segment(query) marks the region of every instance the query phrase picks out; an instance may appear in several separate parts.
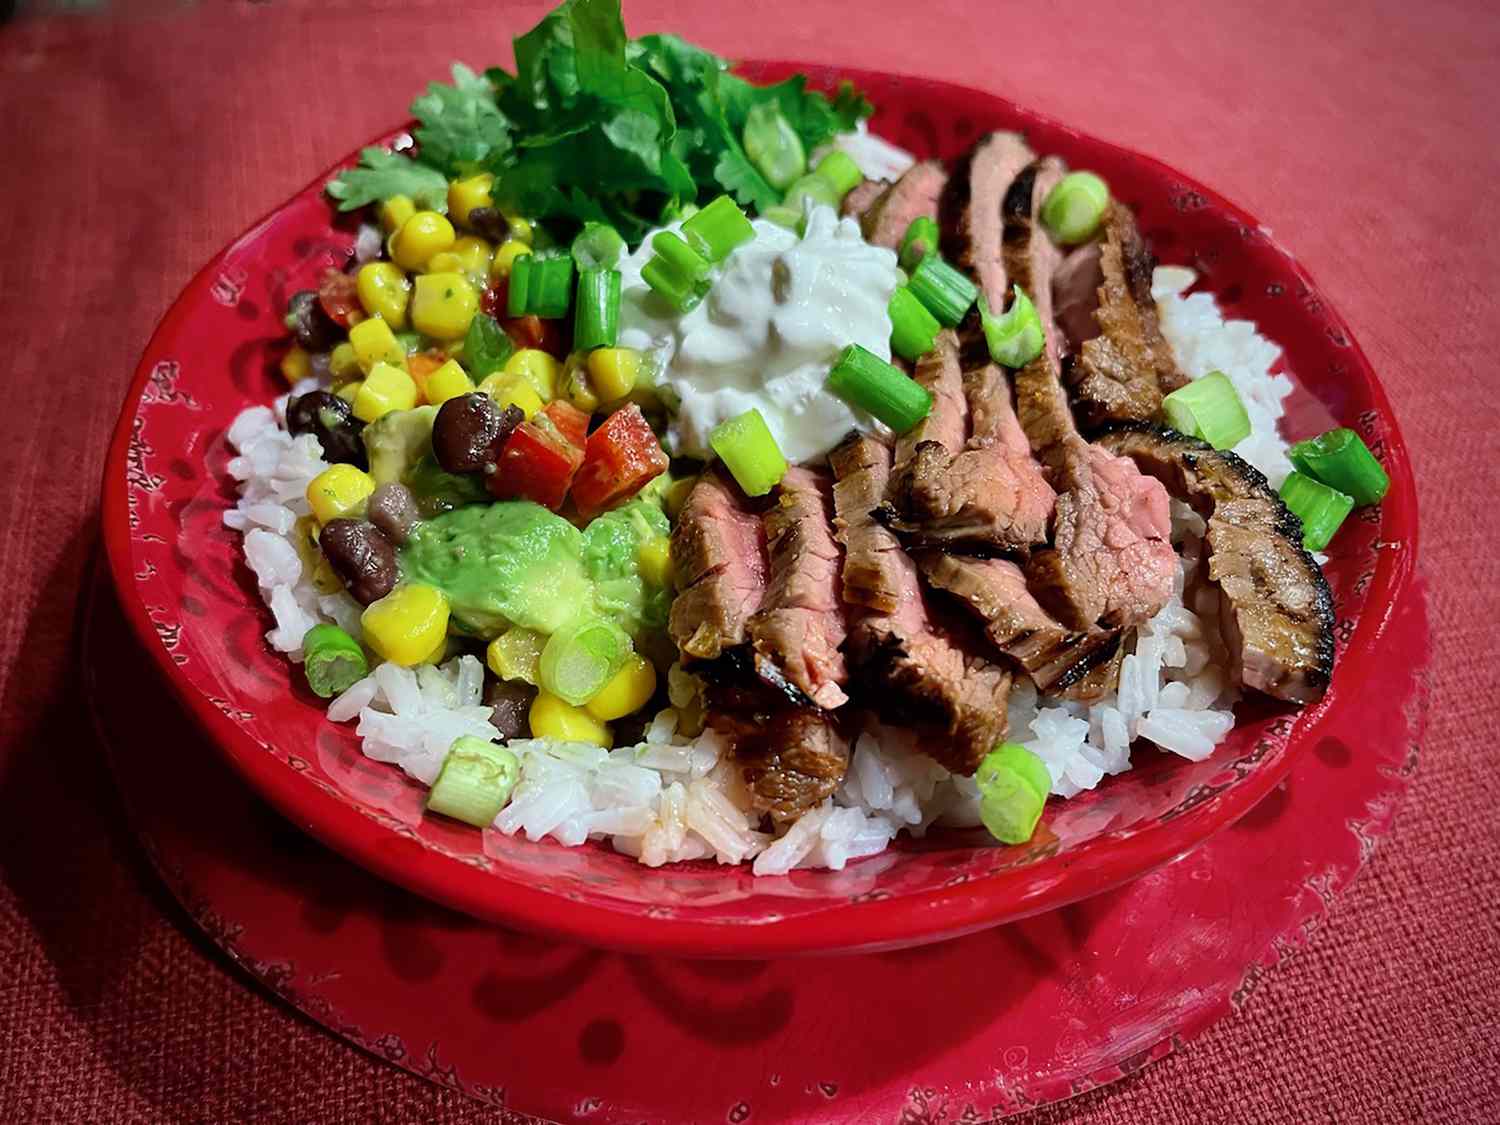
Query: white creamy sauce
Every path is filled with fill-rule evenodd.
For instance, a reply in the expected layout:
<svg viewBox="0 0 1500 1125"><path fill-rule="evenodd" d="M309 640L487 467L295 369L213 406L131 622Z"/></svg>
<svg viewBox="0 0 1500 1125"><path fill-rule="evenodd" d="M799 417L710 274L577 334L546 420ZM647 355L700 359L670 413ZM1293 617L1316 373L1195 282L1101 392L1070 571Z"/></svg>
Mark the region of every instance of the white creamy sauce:
<svg viewBox="0 0 1500 1125"><path fill-rule="evenodd" d="M900 280L895 253L864 242L857 223L825 207L810 211L804 238L765 220L753 220L756 237L734 251L717 269L710 292L691 312L677 315L641 280L641 270L651 256L650 234L634 254L622 260L621 345L651 353L659 370L658 385L676 408L667 441L675 455L708 456L708 435L720 422L758 407L787 460L796 463L821 458L852 429L876 429L880 423L831 394L824 386L830 368L843 347L856 342L883 359L890 359L888 302Z"/></svg>

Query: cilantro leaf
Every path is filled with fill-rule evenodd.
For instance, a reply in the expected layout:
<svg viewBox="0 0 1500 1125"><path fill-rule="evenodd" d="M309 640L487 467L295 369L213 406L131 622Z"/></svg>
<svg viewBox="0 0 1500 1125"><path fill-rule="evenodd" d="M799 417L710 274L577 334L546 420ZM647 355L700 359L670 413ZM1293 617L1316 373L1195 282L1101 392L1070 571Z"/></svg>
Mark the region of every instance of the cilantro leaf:
<svg viewBox="0 0 1500 1125"><path fill-rule="evenodd" d="M427 91L412 102L411 113L420 122L413 134L421 146L421 160L452 176L467 174L488 160L509 150L511 143L509 121L497 106L491 84L460 63L454 63L451 69L453 84L431 83Z"/></svg>
<svg viewBox="0 0 1500 1125"><path fill-rule="evenodd" d="M349 211L401 194L409 196L418 208L446 212L448 183L443 174L434 168L402 155L375 147L362 149L359 166L345 170L327 184L327 193L338 201L340 211Z"/></svg>

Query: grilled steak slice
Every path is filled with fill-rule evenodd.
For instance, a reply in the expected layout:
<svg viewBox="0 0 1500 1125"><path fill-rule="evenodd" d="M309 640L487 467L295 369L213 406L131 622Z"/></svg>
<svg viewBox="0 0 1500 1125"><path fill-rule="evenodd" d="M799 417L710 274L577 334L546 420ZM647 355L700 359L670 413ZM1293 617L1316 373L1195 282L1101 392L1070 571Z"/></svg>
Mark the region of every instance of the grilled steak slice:
<svg viewBox="0 0 1500 1125"><path fill-rule="evenodd" d="M1059 350L1075 354L1083 343L1097 334L1098 326L1094 315L1099 306L1099 289L1105 283L1101 263L1101 244L1095 240L1078 247L1065 257L1052 276L1053 319L1059 330Z"/></svg>
<svg viewBox="0 0 1500 1125"><path fill-rule="evenodd" d="M1046 351L1055 361L1059 356L1058 335L1052 311L1052 277L1063 259L1040 221L1041 206L1046 197L1067 172L1066 166L1058 157L1048 156L1029 163L1011 182L1002 202L1004 266L1010 283L1023 289L1033 302L1043 327ZM991 309L1001 308L992 302Z"/></svg>
<svg viewBox="0 0 1500 1125"><path fill-rule="evenodd" d="M1056 694L1079 688L1087 694L1072 694L1071 698L1096 698L1115 686L1106 671L1120 649L1120 630L1069 631L1040 606L1028 589L1023 571L1009 560L960 558L936 552L925 552L918 556L918 565L929 584L953 595L967 605L982 621L986 636L996 647L1024 667L1041 693ZM1102 676L1090 675L1102 665L1107 673Z"/></svg>
<svg viewBox="0 0 1500 1125"><path fill-rule="evenodd" d="M1002 256L1003 228L1001 204L1012 181L1035 159L1022 134L998 131L982 137L956 167L941 200L940 211L944 254L957 266L975 277L990 309L997 313L1003 309L1008 291L1007 265Z"/></svg>
<svg viewBox="0 0 1500 1125"><path fill-rule="evenodd" d="M939 197L949 177L940 161L925 160L915 164L866 208L861 218L861 224L865 239L872 244L896 250L912 220L922 216L937 218Z"/></svg>
<svg viewBox="0 0 1500 1125"><path fill-rule="evenodd" d="M1150 289L1154 261L1137 230L1133 216L1123 204L1113 203L1106 214L1099 263L1103 278L1094 315L1099 333L1081 344L1079 353L1064 371L1082 420L1089 427L1120 420L1150 421L1159 414L1162 394L1185 383L1167 342L1161 334Z"/></svg>
<svg viewBox="0 0 1500 1125"><path fill-rule="evenodd" d="M779 825L786 825L819 805L835 791L848 769L850 746L828 715L812 709L791 709L774 713L761 725L734 738L735 755L752 794L752 807Z"/></svg>
<svg viewBox="0 0 1500 1125"><path fill-rule="evenodd" d="M1002 371L992 363L960 376L957 335L947 330L938 337L937 347L918 363L915 378L934 395L934 409L918 428L898 443L898 458L909 450L909 457L898 463L888 502L878 515L909 543L975 553L1026 552L1033 544L1044 540L1053 502L1053 492L1044 480L1011 408L1009 387ZM965 439L964 415L972 424Z"/></svg>
<svg viewBox="0 0 1500 1125"><path fill-rule="evenodd" d="M868 208L891 186L890 181L865 179L846 194L841 204L841 215L860 219Z"/></svg>
<svg viewBox="0 0 1500 1125"><path fill-rule="evenodd" d="M857 613L850 630L850 648L865 703L894 722L925 727L931 737L926 752L954 772L971 773L1005 733L1010 673L982 656L966 651L957 635L936 625L925 602L915 565L890 531L869 517L871 499L880 495L890 474L890 452L873 437L853 433L830 455L837 481L834 492L837 532L845 547L844 588L846 602L874 608Z"/></svg>
<svg viewBox="0 0 1500 1125"><path fill-rule="evenodd" d="M1207 519L1208 578L1220 586L1221 630L1240 682L1277 698L1301 704L1321 700L1332 675L1334 654L1332 597L1320 568L1303 547L1300 521L1288 511L1262 474L1234 454L1164 428L1124 423L1107 431L1099 444L1129 458Z"/></svg>
<svg viewBox="0 0 1500 1125"><path fill-rule="evenodd" d="M765 536L760 517L735 483L717 465L704 472L693 488L681 512L671 540L671 555L679 594L672 604L668 630L687 660L712 660L747 641L747 623L760 606L767 589L768 569Z"/></svg>
<svg viewBox="0 0 1500 1125"><path fill-rule="evenodd" d="M831 709L845 704L846 667L840 648L846 635L840 592L842 558L831 527L830 483L826 475L806 468L791 467L778 488L777 503L762 516L770 558L769 582L761 606L746 626L760 677L776 685L784 680L819 707Z"/></svg>

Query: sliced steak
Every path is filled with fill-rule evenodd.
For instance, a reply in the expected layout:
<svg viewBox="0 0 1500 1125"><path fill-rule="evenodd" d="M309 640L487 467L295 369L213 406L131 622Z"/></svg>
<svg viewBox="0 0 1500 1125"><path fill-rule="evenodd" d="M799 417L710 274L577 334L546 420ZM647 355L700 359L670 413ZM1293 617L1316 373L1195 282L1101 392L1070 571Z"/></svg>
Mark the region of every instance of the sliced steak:
<svg viewBox="0 0 1500 1125"><path fill-rule="evenodd" d="M789 709L772 714L763 724L734 738L735 754L752 795L752 807L779 825L791 823L833 794L847 771L851 746L828 715L812 709Z"/></svg>
<svg viewBox="0 0 1500 1125"><path fill-rule="evenodd" d="M878 516L913 546L938 546L970 553L1025 553L1033 544L1044 541L1054 497L1033 458L1010 404L1010 390L1003 372L993 363L960 375L958 337L950 330L939 335L936 348L918 363L915 378L933 394L934 408L924 423L898 443L898 462L887 503Z"/></svg>
<svg viewBox="0 0 1500 1125"><path fill-rule="evenodd" d="M1099 306L1099 291L1104 282L1101 259L1101 244L1097 241L1084 244L1067 255L1052 276L1053 318L1060 332L1058 343L1060 352L1076 353L1083 343L1099 333L1095 313Z"/></svg>
<svg viewBox="0 0 1500 1125"><path fill-rule="evenodd" d="M1220 587L1222 632L1239 682L1277 698L1300 704L1320 701L1331 679L1334 657L1332 597L1321 570L1302 545L1301 522L1289 512L1261 473L1231 452L1214 450L1207 444L1161 427L1122 424L1107 431L1100 444L1128 458L1207 519L1208 577Z"/></svg>
<svg viewBox="0 0 1500 1125"><path fill-rule="evenodd" d="M830 457L838 482L835 486L836 529L846 549L844 568L846 602L875 608L857 612L850 630L850 652L857 671L854 683L864 702L892 722L922 727L929 736L925 750L949 770L969 774L1005 734L1010 675L1005 669L964 646L961 636L936 624L926 604L914 562L901 548L893 533L870 518L868 505L890 474L890 451L869 435L851 434Z"/></svg>
<svg viewBox="0 0 1500 1125"><path fill-rule="evenodd" d="M820 708L833 709L848 701L841 686L846 680L846 665L840 650L846 635L841 596L841 553L833 535L830 482L825 474L801 467L792 467L778 487L776 504L762 516L770 560L769 581L760 608L746 624L758 675L773 684L787 683Z"/></svg>
<svg viewBox="0 0 1500 1125"><path fill-rule="evenodd" d="M922 216L937 218L939 198L949 177L940 161L925 160L914 165L870 204L862 214L861 224L865 239L872 244L896 250L912 220Z"/></svg>
<svg viewBox="0 0 1500 1125"><path fill-rule="evenodd" d="M1084 341L1064 371L1081 418L1088 427L1121 420L1150 421L1160 413L1162 395L1186 382L1159 327L1150 287L1154 261L1138 231L1132 213L1122 204L1112 203L1105 217L1099 263L1103 278L1094 315L1098 334Z"/></svg>
<svg viewBox="0 0 1500 1125"><path fill-rule="evenodd" d="M765 534L759 514L720 466L711 467L700 476L683 507L671 538L671 554L678 592L670 610L669 632L686 660L714 660L747 641L747 623L760 607L767 588L769 573Z"/></svg>
<svg viewBox="0 0 1500 1125"><path fill-rule="evenodd" d="M940 213L944 252L948 259L976 279L990 309L998 313L1004 306L1008 290L1007 267L1002 254L1003 230L1001 204L1011 183L1035 157L1021 133L997 132L982 137L956 167L941 200Z"/></svg>
<svg viewBox="0 0 1500 1125"><path fill-rule="evenodd" d="M1047 156L1029 163L1010 184L1002 201L1004 266L1010 283L1023 289L1033 302L1043 327L1046 351L1055 360L1059 357L1058 334L1052 312L1052 278L1063 258L1040 221L1040 210L1046 197L1067 172L1066 164L1057 157ZM1001 307L991 302L992 310Z"/></svg>
<svg viewBox="0 0 1500 1125"><path fill-rule="evenodd" d="M846 194L841 203L841 215L860 219L868 208L891 186L890 181L865 179Z"/></svg>
<svg viewBox="0 0 1500 1125"><path fill-rule="evenodd" d="M1069 630L1043 609L1028 589L1023 571L1009 560L960 558L938 552L925 552L918 556L918 565L929 584L954 596L980 617L986 636L997 648L1025 668L1041 693L1058 694L1082 687L1087 691L1072 698L1096 698L1115 686L1107 670L1120 649L1120 630ZM1102 665L1107 672L1102 678L1090 675Z"/></svg>

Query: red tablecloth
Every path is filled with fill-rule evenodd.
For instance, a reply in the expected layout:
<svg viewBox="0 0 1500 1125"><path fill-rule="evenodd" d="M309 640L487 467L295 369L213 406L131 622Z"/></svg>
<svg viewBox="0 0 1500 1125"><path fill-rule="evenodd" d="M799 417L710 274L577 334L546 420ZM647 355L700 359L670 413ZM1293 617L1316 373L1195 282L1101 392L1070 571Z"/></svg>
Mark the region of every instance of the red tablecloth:
<svg viewBox="0 0 1500 1125"><path fill-rule="evenodd" d="M1436 646L1434 711L1418 777L1395 832L1306 952L1268 977L1247 1009L1142 1076L1042 1113L1047 1121L1492 1121L1500 1119L1500 792L1495 761L1500 396L1487 347L1500 329L1493 271L1500 256L1500 10L1487 3L1324 5L1287 0L1246 3L868 3L684 4L634 0L627 14L634 32L670 28L726 53L855 62L980 85L1192 171L1262 217L1334 296L1390 390L1418 466ZM540 15L541 3L424 4L238 4L33 17L0 30L0 337L8 360L0 416L0 657L0 1100L6 1120L478 1120L477 1108L354 1051L250 987L187 927L139 859L77 697L73 637L76 595L96 543L96 481L124 385L157 317L204 259L331 160L402 117L411 92L456 56L479 65L508 55L507 38Z"/></svg>

